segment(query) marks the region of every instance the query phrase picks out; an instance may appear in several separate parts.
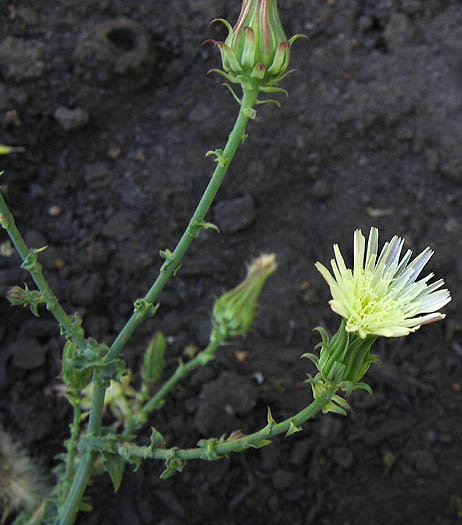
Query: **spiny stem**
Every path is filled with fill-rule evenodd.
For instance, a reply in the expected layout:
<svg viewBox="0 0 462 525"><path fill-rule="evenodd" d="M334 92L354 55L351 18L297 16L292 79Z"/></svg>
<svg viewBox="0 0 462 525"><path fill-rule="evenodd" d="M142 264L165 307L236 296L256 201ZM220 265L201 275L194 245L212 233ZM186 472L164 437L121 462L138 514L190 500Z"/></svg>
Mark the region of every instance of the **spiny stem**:
<svg viewBox="0 0 462 525"><path fill-rule="evenodd" d="M228 162L219 162L207 187L185 231L175 249L161 269L156 280L143 299L149 304L153 304L160 293L170 278L178 269L185 254L197 233L197 225L202 224L222 183L231 162L239 146L245 138L245 130L249 119L252 115L252 109L257 99L259 89L257 85L244 91L242 102L238 117L223 152L223 157ZM62 511L60 519L60 525L71 525L75 519L81 499L89 480L95 457L95 452L89 452L82 459ZM107 385L101 380L101 372L94 372L94 384L88 429L87 433L98 436L101 431L104 396ZM105 360L107 362L117 357L143 319L138 314L134 312L111 346Z"/></svg>
<svg viewBox="0 0 462 525"><path fill-rule="evenodd" d="M74 329L72 321L63 309L44 276L41 264L38 263L24 268L29 272L37 287L47 299L47 307L56 319L64 332L82 349L85 345L85 341L83 336ZM26 244L15 223L14 217L9 210L7 205L1 193L0 194L0 217L2 226L7 232L21 258L24 262L26 258L32 251Z"/></svg>
<svg viewBox="0 0 462 525"><path fill-rule="evenodd" d="M206 348L185 364L181 363L177 368L174 373L169 379L141 409L142 413L147 414L151 413L159 404L170 390L184 377L197 367L206 363L214 358L214 354L223 341L224 337L212 341Z"/></svg>
<svg viewBox="0 0 462 525"><path fill-rule="evenodd" d="M335 393L335 390L329 390L320 396L304 409L293 416L279 423L268 424L258 431L238 439L231 440L216 444L213 450L218 456L222 456L251 447L261 441L286 432L293 426L298 426L312 418L325 407ZM127 443L117 446L118 452L125 457L136 457L167 460L173 457L185 460L200 459L211 459L206 454L206 450L201 447L186 449L178 449L152 448L152 446L138 446L131 443Z"/></svg>
<svg viewBox="0 0 462 525"><path fill-rule="evenodd" d="M156 409L165 397L174 387L180 381L193 370L199 366L206 365L210 360L214 359L216 351L225 340L225 336L220 334L213 339L205 349L200 352L192 359L186 363L180 363L172 375L157 391L152 397L141 406L140 413L146 416ZM121 436L125 436L129 435L141 425L136 423L136 419L128 421L124 430Z"/></svg>

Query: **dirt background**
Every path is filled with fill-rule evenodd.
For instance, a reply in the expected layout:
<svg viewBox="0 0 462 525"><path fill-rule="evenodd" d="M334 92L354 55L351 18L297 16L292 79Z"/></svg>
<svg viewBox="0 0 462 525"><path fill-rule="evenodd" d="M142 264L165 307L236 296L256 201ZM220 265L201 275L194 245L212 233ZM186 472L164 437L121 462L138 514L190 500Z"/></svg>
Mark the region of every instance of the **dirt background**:
<svg viewBox="0 0 462 525"><path fill-rule="evenodd" d="M148 338L159 328L169 337L168 370L173 370L188 344L206 345L213 297L242 279L246 261L262 252L277 252L279 268L262 295L260 316L251 334L220 350L217 360L185 380L150 421L166 436L169 445L193 446L200 438L238 429L249 432L264 426L268 404L278 421L306 406L312 395L303 381L310 365L298 356L312 349L318 338L310 329L321 323L333 331L339 321L327 306L328 291L313 262L330 260L334 241L350 256L354 228L380 227L382 241L396 234L406 237L407 246L418 252L430 245L436 252L428 267L445 280L453 295L445 321L424 328L406 339L382 340L376 345L385 365L367 374L375 396L354 392L350 417L319 416L293 437L275 439L272 446L216 463L189 463L182 474L165 481L158 480L162 465L147 461L138 473L128 472L116 497L106 476L97 479L87 492L96 510L79 518L80 524L335 524L457 524L462 520L462 321L461 317L462 75L462 1L436 0L280 0L280 14L288 35L307 32L311 39L295 43L293 62L300 72L283 82L291 94L281 108L261 106L209 216L223 232L205 231L193 245L180 272L161 295L158 317L143 324L123 355L136 372ZM173 248L209 179L213 164L203 153L223 145L239 108L217 78L205 74L219 63L216 50L200 44L207 38L224 38L224 28L207 25L215 16L235 20L240 7L238 0L94 0L43 2L33 0L0 2L0 143L24 146L27 152L2 158L4 194L27 241L34 247L49 246L40 257L49 280L68 312L79 310L88 334L110 343L131 313L133 300L144 294L161 266L158 249ZM40 320L1 299L0 406L2 422L50 469L54 464L72 414L65 401L56 395L62 341L50 316L44 311ZM0 256L0 292L28 280L14 256Z"/></svg>

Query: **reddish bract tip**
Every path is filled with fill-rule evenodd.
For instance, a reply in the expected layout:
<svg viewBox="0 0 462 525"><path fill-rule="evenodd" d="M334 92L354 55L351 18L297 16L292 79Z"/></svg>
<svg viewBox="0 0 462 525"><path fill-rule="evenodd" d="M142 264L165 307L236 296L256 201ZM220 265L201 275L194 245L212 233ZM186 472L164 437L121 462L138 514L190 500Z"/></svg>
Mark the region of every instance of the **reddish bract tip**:
<svg viewBox="0 0 462 525"><path fill-rule="evenodd" d="M206 44L213 44L214 49L215 47L220 43L215 40L211 39L207 39L202 42L201 47L205 45Z"/></svg>

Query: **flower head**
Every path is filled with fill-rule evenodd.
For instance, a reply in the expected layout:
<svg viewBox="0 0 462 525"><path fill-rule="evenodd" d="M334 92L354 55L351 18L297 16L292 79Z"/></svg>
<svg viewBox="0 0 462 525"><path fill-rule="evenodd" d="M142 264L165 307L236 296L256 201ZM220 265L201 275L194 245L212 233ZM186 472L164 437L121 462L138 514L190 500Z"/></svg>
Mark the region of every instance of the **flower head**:
<svg viewBox="0 0 462 525"><path fill-rule="evenodd" d="M275 259L275 254L263 254L252 261L248 268L247 275L245 279L233 289L225 293L220 297L216 301L213 308L213 325L212 338L218 333L229 337L233 337L245 334L250 328L254 320L257 306L257 302L267 278L276 271L277 267Z"/></svg>
<svg viewBox="0 0 462 525"><path fill-rule="evenodd" d="M228 30L228 36L224 42L209 41L219 46L224 72L222 72L227 79L237 83L245 83L253 80L264 86L274 86L288 74L287 70L289 63L291 45L298 38L305 35L295 35L289 39L287 39L278 14L277 0L243 0L240 15L233 28L228 21L221 19L213 20L223 22Z"/></svg>
<svg viewBox="0 0 462 525"><path fill-rule="evenodd" d="M431 284L427 284L434 275L432 272L422 279L416 280L433 253L428 247L410 263L412 251L408 250L400 260L404 239L395 236L385 244L378 255L378 228L371 228L366 250L365 238L360 230L356 230L354 236L354 261L353 270L346 267L338 245L334 245L335 259L330 260L333 274L324 266L317 261L316 266L331 288L332 299L329 303L333 311L342 316L346 323L346 330L357 334L362 338L371 335L390 337L404 336L416 330L422 325L443 319L446 316L438 311L451 300L449 291L441 288L445 282L440 279Z"/></svg>

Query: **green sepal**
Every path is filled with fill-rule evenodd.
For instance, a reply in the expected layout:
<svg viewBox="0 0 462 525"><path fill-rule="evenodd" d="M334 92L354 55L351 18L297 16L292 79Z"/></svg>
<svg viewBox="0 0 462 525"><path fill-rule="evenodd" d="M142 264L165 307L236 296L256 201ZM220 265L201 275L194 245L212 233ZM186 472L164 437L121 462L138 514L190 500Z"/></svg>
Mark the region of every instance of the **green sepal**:
<svg viewBox="0 0 462 525"><path fill-rule="evenodd" d="M238 59L235 54L233 50L227 43L223 42L217 42L218 47L221 55L224 68L233 73L239 73L243 71Z"/></svg>
<svg viewBox="0 0 462 525"><path fill-rule="evenodd" d="M277 87L266 87L264 86L259 88L260 91L266 93L281 93L285 94L288 99L289 97L289 93L285 89Z"/></svg>
<svg viewBox="0 0 462 525"><path fill-rule="evenodd" d="M245 27L244 32L246 33L246 37L245 37L241 60L242 65L247 68L253 67L255 62L256 46L255 33L251 27Z"/></svg>
<svg viewBox="0 0 462 525"><path fill-rule="evenodd" d="M261 100L257 99L256 104L259 105L265 104L268 103L272 103L276 105L280 110L282 106L280 102L274 99L267 99Z"/></svg>
<svg viewBox="0 0 462 525"><path fill-rule="evenodd" d="M266 85L269 86L275 86L282 80L289 75L297 71L296 69L292 69L285 72L285 73L280 75L274 79L266 82Z"/></svg>
<svg viewBox="0 0 462 525"><path fill-rule="evenodd" d="M355 389L360 389L364 390L370 394L371 396L373 393L373 391L369 384L363 382L359 382L354 385Z"/></svg>
<svg viewBox="0 0 462 525"><path fill-rule="evenodd" d="M306 358L312 361L318 369L319 359L315 354L310 353L306 353L301 355L301 358Z"/></svg>
<svg viewBox="0 0 462 525"><path fill-rule="evenodd" d="M287 69L289 58L287 51L289 47L288 41L282 41L278 46L275 53L273 61L267 72L271 74L277 75L280 71L284 71Z"/></svg>
<svg viewBox="0 0 462 525"><path fill-rule="evenodd" d="M340 406L346 410L351 410L351 408L349 404L344 398L337 394L334 394L334 396L332 398L333 401Z"/></svg>
<svg viewBox="0 0 462 525"><path fill-rule="evenodd" d="M317 331L321 336L322 340L321 344L325 346L327 346L329 343L330 338L328 333L326 329L325 328L321 326L318 326L314 328L313 331Z"/></svg>
<svg viewBox="0 0 462 525"><path fill-rule="evenodd" d="M298 432L302 431L302 427L301 426L297 426L291 419L289 429L285 435L286 437L290 436L295 433Z"/></svg>
<svg viewBox="0 0 462 525"><path fill-rule="evenodd" d="M338 383L341 382L346 366L343 362L335 361L332 366L327 375L327 379L334 382L334 383Z"/></svg>
<svg viewBox="0 0 462 525"><path fill-rule="evenodd" d="M251 74L251 78L259 80L263 80L266 72L266 67L265 65L261 63L257 63L254 67Z"/></svg>
<svg viewBox="0 0 462 525"><path fill-rule="evenodd" d="M289 49L295 41L300 38L303 38L309 40L309 38L307 35L303 34L296 34L289 38L288 43L289 41Z"/></svg>
<svg viewBox="0 0 462 525"><path fill-rule="evenodd" d="M226 27L228 31L228 37L231 37L233 34L233 29L231 25L227 20L220 18L215 18L217 19L213 19L209 24L209 27L213 24L217 22L219 22L223 23Z"/></svg>
<svg viewBox="0 0 462 525"><path fill-rule="evenodd" d="M114 488L115 493L120 487L126 462L124 458L118 454L106 453L101 453L103 464L104 469L108 472L111 478Z"/></svg>
<svg viewBox="0 0 462 525"><path fill-rule="evenodd" d="M210 69L207 73L207 75L211 73L216 73L222 76L227 80L233 83L238 84L240 83L237 77L231 74L227 73L226 72L216 68L212 68L214 69Z"/></svg>
<svg viewBox="0 0 462 525"><path fill-rule="evenodd" d="M232 95L233 97L237 102L240 106L242 103L242 101L237 95L233 89L229 84L225 83L221 84L228 89Z"/></svg>
<svg viewBox="0 0 462 525"><path fill-rule="evenodd" d="M346 416L348 415L346 411L345 410L334 403L328 403L321 411L325 414L329 412L331 412L336 413L340 415Z"/></svg>
<svg viewBox="0 0 462 525"><path fill-rule="evenodd" d="M354 388L355 385L350 381L343 381L339 384L339 388L340 388L344 391L346 396L349 396L352 392Z"/></svg>

